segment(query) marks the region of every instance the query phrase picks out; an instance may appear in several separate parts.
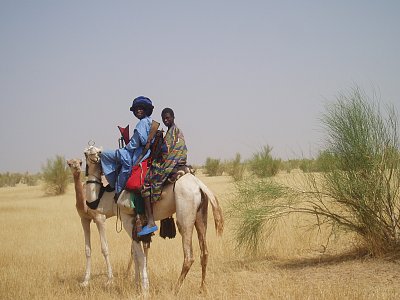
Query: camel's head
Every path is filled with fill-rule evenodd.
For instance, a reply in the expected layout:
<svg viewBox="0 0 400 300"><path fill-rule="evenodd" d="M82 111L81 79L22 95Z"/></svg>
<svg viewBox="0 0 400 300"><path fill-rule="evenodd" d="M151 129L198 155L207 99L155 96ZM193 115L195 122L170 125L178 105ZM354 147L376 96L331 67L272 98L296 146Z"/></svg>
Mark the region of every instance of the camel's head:
<svg viewBox="0 0 400 300"><path fill-rule="evenodd" d="M80 175L81 173L82 160L80 159L69 159L71 160L67 160L67 163L70 168L72 173L75 175Z"/></svg>
<svg viewBox="0 0 400 300"><path fill-rule="evenodd" d="M87 164L99 164L100 162L100 155L102 151L102 148L98 148L92 145L89 146L89 147L85 149L84 153L86 158Z"/></svg>

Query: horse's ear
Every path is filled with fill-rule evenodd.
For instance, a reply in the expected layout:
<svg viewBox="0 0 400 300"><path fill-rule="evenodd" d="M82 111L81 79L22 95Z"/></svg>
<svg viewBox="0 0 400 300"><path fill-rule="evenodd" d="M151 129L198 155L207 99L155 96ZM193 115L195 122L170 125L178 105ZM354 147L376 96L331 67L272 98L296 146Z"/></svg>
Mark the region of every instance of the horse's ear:
<svg viewBox="0 0 400 300"><path fill-rule="evenodd" d="M103 149L102 145L99 149L99 153L102 153Z"/></svg>

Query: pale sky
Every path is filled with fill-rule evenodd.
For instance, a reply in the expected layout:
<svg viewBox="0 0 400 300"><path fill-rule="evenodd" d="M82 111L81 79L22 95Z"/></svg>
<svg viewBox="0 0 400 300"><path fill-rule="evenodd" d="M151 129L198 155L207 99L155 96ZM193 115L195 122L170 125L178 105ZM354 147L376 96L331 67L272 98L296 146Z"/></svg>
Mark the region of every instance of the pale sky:
<svg viewBox="0 0 400 300"><path fill-rule="evenodd" d="M191 164L204 164L206 158L233 159L238 152L246 159L266 145L273 146L273 156L284 159L314 155L324 142L320 118L327 102L334 101L338 93L357 85L370 94L377 93L383 103L392 104L400 111L400 1L196 1L38 1L0 0L0 158L0 172L39 172L47 159L60 155L66 158L83 157L83 151L90 139L105 149L117 149L119 134L117 125L134 127L137 121L129 110L132 100L140 94L151 98L155 107L153 118L161 123L160 112L165 106L175 110L176 123L184 132L189 151L188 159Z"/></svg>

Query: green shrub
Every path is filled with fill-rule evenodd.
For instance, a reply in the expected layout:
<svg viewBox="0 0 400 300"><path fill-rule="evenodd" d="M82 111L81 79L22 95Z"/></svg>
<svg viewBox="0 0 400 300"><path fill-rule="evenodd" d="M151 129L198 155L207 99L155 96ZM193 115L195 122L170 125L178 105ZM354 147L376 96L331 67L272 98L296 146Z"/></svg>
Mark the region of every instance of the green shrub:
<svg viewBox="0 0 400 300"><path fill-rule="evenodd" d="M326 172L330 171L333 167L335 162L334 163L335 158L334 155L327 150L323 150L325 151L320 151L316 159L301 159L299 164L299 168L304 172L306 173L313 172Z"/></svg>
<svg viewBox="0 0 400 300"><path fill-rule="evenodd" d="M255 153L249 163L250 170L257 176L261 178L270 177L276 175L279 170L281 164L281 160L272 158L271 153L272 149L273 148L267 145L262 148L259 152Z"/></svg>
<svg viewBox="0 0 400 300"><path fill-rule="evenodd" d="M223 171L224 171L223 166L220 161L220 159L214 159L209 157L206 159L205 168L205 173L210 176L218 176L222 175Z"/></svg>
<svg viewBox="0 0 400 300"><path fill-rule="evenodd" d="M71 179L71 174L64 157L57 155L55 159L48 159L46 165L42 167L42 171L44 183L44 190L47 195L60 195L65 193L68 185Z"/></svg>
<svg viewBox="0 0 400 300"><path fill-rule="evenodd" d="M17 184L21 182L23 176L22 175L18 173L13 173L7 172L3 174L0 174L0 187L7 187L5 186L11 187L15 187L16 185Z"/></svg>
<svg viewBox="0 0 400 300"><path fill-rule="evenodd" d="M237 195L229 204L227 214L229 218L235 225L233 230L237 248L245 250L250 253L255 254L259 251L260 245L264 239L275 227L277 218L284 215L286 212L282 210L279 204L279 199L288 195L289 189L275 183L270 179L260 179L256 180L252 179L236 182L236 189Z"/></svg>
<svg viewBox="0 0 400 300"><path fill-rule="evenodd" d="M33 175L31 174L26 174L24 178L25 183L29 186L34 186L38 185L38 182L40 178L40 174Z"/></svg>
<svg viewBox="0 0 400 300"><path fill-rule="evenodd" d="M238 246L252 250L256 249L264 231L272 229L276 219L292 213L309 214L315 216L315 226L326 225L334 229L342 229L356 234L362 246L375 256L397 251L400 247L400 167L398 123L398 117L394 109L389 107L387 113L383 115L377 102L372 101L357 87L346 94L340 94L336 101L327 107L327 111L322 120L326 130L326 149L321 154L321 166L327 167L326 172L307 174L308 189L304 190L280 186L272 182L249 182L245 188L238 186L238 195L231 207L238 206L242 209L231 209L235 221L240 223L235 228L247 226L247 231L252 233L252 237L246 237L239 230L235 234ZM270 190L280 192L274 195ZM245 199L249 200L246 204Z"/></svg>
<svg viewBox="0 0 400 300"><path fill-rule="evenodd" d="M234 180L235 181L239 181L243 179L245 171L246 168L244 163L241 162L241 155L238 153L237 152L235 159L227 162L225 164L225 170Z"/></svg>
<svg viewBox="0 0 400 300"><path fill-rule="evenodd" d="M301 159L299 164L299 168L304 172L306 173L311 172L313 171L314 159Z"/></svg>

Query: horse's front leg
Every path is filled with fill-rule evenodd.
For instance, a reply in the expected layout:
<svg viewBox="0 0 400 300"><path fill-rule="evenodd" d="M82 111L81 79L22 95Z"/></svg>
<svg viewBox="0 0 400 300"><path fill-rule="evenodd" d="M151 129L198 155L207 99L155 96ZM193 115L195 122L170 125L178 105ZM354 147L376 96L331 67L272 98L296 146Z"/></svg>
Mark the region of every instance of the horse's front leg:
<svg viewBox="0 0 400 300"><path fill-rule="evenodd" d="M83 288L84 287L88 286L91 274L91 246L90 229L90 225L91 219L81 218L81 222L84 233L85 245L85 249L86 263L85 272L83 280L80 284Z"/></svg>

